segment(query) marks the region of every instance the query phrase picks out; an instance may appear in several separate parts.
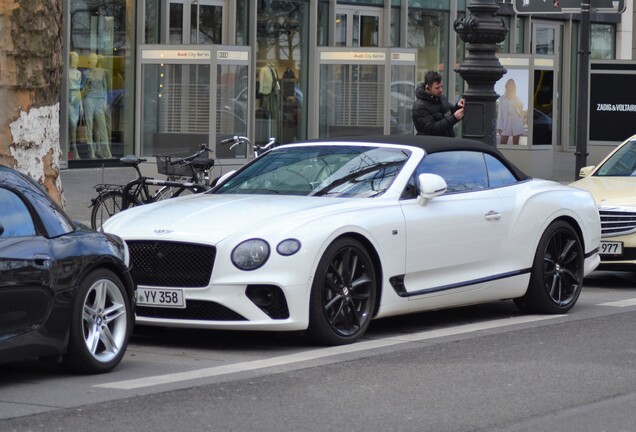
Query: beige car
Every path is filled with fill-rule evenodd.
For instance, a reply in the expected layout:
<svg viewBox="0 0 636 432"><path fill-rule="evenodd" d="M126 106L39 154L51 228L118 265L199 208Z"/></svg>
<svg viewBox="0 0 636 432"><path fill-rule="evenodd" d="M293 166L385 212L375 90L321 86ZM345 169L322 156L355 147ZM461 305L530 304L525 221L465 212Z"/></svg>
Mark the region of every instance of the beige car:
<svg viewBox="0 0 636 432"><path fill-rule="evenodd" d="M586 190L592 193L599 209L602 228L602 235L600 247L601 264L598 269L621 270L636 270L636 134L621 144L598 165L585 167L580 170L581 179L573 183L572 186Z"/></svg>

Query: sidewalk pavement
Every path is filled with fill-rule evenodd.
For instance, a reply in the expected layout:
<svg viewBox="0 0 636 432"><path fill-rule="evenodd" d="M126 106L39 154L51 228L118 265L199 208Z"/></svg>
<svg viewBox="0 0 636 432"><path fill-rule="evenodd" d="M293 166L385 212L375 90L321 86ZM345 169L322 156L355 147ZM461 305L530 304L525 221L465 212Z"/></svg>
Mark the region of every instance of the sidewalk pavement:
<svg viewBox="0 0 636 432"><path fill-rule="evenodd" d="M124 184L136 177L134 169L126 167L110 167L108 168L85 168L62 170L61 175L62 184L65 200L65 210L73 219L90 226L91 201L97 194L93 186L100 183ZM553 173L548 179L568 184L575 180L575 156L573 152L558 152L554 152Z"/></svg>

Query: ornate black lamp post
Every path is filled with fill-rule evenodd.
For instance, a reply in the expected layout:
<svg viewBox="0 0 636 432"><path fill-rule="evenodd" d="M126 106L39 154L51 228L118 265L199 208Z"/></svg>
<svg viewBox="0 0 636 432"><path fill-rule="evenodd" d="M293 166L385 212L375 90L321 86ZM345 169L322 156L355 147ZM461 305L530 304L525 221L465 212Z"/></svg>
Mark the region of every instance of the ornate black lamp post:
<svg viewBox="0 0 636 432"><path fill-rule="evenodd" d="M495 15L499 9L496 0L471 0L467 8L471 12L470 16L456 20L454 24L454 29L462 40L467 43L466 47L468 54L463 63L455 70L467 82L467 89L464 94L465 104L465 114L462 128L464 137L479 140L496 147L496 102L499 96L494 89L495 83L507 72L496 56L497 44L504 40L508 30L502 18Z"/></svg>

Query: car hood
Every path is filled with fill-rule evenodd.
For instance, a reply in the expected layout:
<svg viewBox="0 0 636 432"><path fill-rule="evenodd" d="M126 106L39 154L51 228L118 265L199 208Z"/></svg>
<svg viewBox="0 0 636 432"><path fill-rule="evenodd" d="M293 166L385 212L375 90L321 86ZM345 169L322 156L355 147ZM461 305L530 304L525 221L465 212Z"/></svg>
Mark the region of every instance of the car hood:
<svg viewBox="0 0 636 432"><path fill-rule="evenodd" d="M363 199L316 197L257 195L224 195L204 194L169 200L133 208L111 217L104 225L104 231L114 233L126 239L141 238L159 238L166 240L174 238L183 241L195 241L216 243L235 233L249 229L254 230L259 227L280 224L290 229L305 222L354 207L358 210L362 210L368 206L373 199L367 198Z"/></svg>
<svg viewBox="0 0 636 432"><path fill-rule="evenodd" d="M603 206L611 206L636 207L636 177L598 177L594 176L581 179L571 184L572 186L589 191L594 197L597 204Z"/></svg>

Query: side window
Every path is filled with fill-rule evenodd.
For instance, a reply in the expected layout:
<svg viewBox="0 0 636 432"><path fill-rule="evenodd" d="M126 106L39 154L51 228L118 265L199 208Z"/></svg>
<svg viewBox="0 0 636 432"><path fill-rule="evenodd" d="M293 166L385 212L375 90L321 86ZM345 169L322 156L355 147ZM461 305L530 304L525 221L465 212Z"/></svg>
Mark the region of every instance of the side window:
<svg viewBox="0 0 636 432"><path fill-rule="evenodd" d="M35 236L35 227L31 216L24 202L13 192L0 187L0 227L0 239L6 238L31 236Z"/></svg>
<svg viewBox="0 0 636 432"><path fill-rule="evenodd" d="M430 173L440 175L446 182L448 187L447 192L467 192L486 189L488 188L488 177L484 158L482 152L466 151L448 151L426 155L416 170L416 176L423 173Z"/></svg>
<svg viewBox="0 0 636 432"><path fill-rule="evenodd" d="M497 159L489 154L484 154L488 171L489 183L491 188L501 187L514 184L518 181L511 171Z"/></svg>

